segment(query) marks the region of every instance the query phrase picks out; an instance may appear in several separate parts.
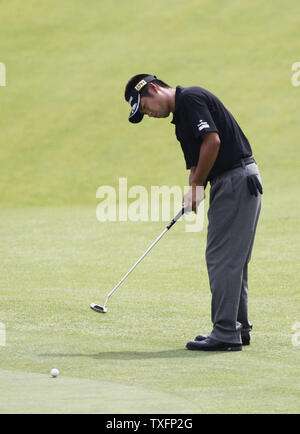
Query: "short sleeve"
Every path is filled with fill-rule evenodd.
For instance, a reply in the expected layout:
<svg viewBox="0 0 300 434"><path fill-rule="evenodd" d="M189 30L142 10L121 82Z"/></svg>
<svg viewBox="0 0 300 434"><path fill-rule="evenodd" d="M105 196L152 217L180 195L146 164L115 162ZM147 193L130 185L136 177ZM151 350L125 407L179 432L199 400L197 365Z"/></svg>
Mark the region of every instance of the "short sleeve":
<svg viewBox="0 0 300 434"><path fill-rule="evenodd" d="M219 132L215 124L206 101L202 98L196 95L184 95L182 99L182 104L185 116L187 121L191 126L195 138L199 138L204 134L210 132Z"/></svg>

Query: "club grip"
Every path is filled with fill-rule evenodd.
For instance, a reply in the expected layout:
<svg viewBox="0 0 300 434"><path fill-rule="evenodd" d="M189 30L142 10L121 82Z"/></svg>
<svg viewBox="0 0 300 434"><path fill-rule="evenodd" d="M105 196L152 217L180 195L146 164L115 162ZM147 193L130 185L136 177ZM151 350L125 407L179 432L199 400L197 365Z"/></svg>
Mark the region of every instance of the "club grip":
<svg viewBox="0 0 300 434"><path fill-rule="evenodd" d="M167 226L166 228L169 230L176 222L180 217L184 214L185 210L183 207L182 210L179 212L178 213Z"/></svg>

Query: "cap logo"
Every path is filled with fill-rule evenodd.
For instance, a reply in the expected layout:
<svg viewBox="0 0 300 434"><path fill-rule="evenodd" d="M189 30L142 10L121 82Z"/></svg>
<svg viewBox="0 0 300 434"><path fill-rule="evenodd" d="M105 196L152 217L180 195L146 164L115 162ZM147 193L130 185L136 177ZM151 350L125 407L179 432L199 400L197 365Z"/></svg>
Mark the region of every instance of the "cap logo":
<svg viewBox="0 0 300 434"><path fill-rule="evenodd" d="M136 111L137 104L136 102L132 107L131 114L134 113L135 109Z"/></svg>
<svg viewBox="0 0 300 434"><path fill-rule="evenodd" d="M138 92L140 91L142 87L143 87L148 83L144 80L141 80L135 87L135 88Z"/></svg>

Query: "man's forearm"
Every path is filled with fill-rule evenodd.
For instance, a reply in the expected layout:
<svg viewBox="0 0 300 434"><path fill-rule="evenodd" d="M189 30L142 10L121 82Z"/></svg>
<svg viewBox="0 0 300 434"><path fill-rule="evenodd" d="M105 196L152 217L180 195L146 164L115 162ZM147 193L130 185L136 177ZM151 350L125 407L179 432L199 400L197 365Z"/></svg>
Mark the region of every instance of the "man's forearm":
<svg viewBox="0 0 300 434"><path fill-rule="evenodd" d="M191 169L190 180L191 185L199 185L203 186L204 185L208 175L212 168L216 160L219 151L220 145L220 140L218 134L212 133L207 135L201 146L200 151L197 167L192 171Z"/></svg>
<svg viewBox="0 0 300 434"><path fill-rule="evenodd" d="M197 166L194 166L190 168L189 183L190 187L192 185L192 181L194 173L195 173L196 167Z"/></svg>

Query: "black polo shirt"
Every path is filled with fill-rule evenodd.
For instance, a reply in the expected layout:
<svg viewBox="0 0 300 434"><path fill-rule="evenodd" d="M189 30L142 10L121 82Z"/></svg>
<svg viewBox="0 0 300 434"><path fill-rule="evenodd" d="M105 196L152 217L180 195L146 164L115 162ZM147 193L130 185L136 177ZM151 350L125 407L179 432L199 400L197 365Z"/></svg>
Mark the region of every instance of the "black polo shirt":
<svg viewBox="0 0 300 434"><path fill-rule="evenodd" d="M242 158L251 156L252 152L251 147L245 135L232 115L217 97L208 91L200 87L190 87L184 88L177 85L175 99L175 109L172 122L175 126L176 136L181 145L184 155L186 163L186 168L189 169L193 166L197 166L203 135L209 132L214 132L218 133L221 143L218 155L213 167L208 176L208 180L229 169Z"/></svg>

